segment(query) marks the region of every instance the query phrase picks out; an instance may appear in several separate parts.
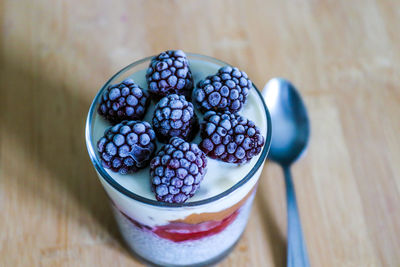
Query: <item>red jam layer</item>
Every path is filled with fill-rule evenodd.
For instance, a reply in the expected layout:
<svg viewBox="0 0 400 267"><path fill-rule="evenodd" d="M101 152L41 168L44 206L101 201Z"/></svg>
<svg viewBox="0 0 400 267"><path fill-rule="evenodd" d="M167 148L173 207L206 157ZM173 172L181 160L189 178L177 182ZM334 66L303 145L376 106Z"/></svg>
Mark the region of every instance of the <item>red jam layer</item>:
<svg viewBox="0 0 400 267"><path fill-rule="evenodd" d="M161 226L157 226L153 228L142 224L131 218L121 211L120 212L131 222L136 226L144 230L151 231L160 237L176 242L180 242L192 240L196 240L219 233L226 228L229 224L233 222L239 213L239 209L220 221L208 221L196 224L190 224L179 222L172 222L166 225Z"/></svg>

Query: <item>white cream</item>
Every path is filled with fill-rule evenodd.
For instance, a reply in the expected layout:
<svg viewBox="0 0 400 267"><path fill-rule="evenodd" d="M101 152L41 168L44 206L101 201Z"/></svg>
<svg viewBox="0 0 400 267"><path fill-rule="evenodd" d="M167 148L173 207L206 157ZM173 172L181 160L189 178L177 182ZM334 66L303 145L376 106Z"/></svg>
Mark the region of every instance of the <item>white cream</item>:
<svg viewBox="0 0 400 267"><path fill-rule="evenodd" d="M106 190L115 203L123 212L142 223L150 226L166 224L169 221L183 219L192 213L217 212L230 207L242 199L251 190L258 180L262 167L262 165L255 175L245 184L227 196L211 203L199 206L174 208L158 207L142 203L124 196L112 187L99 175L100 178ZM204 178L199 189L194 196L186 202L192 202L207 199L217 195L227 190L233 186L246 176L255 165L260 156L259 154L246 164L238 165L230 164L208 158L208 162L207 173ZM122 186L128 190L147 199L156 200L151 188L149 173L149 168L147 168L135 173L126 175L121 175L106 169L107 173L117 182ZM267 131L266 117L262 103L256 91L250 90L247 102L239 114L252 120L260 129L265 138ZM217 64L195 59L190 59L190 65L195 83L209 75L216 73L221 66ZM104 132L111 124L95 113L92 127L93 131L92 140L94 148L98 140L103 136ZM143 88L147 90L147 84L145 78L145 69L133 73L130 77ZM144 120L151 123L154 107L153 102L148 110ZM200 138L198 134L193 142L200 143ZM196 112L200 120L202 120L201 112ZM163 144L157 143L157 151Z"/></svg>

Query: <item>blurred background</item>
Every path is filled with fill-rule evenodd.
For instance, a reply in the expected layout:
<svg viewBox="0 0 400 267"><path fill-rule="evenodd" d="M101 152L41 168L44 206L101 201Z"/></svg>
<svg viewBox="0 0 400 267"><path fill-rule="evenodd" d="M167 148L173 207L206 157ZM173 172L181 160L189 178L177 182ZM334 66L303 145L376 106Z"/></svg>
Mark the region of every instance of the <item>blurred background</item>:
<svg viewBox="0 0 400 267"><path fill-rule="evenodd" d="M110 76L133 61L171 49L177 49L212 56L237 66L247 73L260 90L270 78L277 76L289 79L298 87L308 107L312 127L311 144L306 156L294 165L293 172L300 212L312 266L400 266L400 65L400 2L394 1L247 0L207 0L99 1L1 0L0 8L0 266L142 266L129 253L122 243L103 190L88 157L84 140L84 123L90 103L97 92ZM277 165L268 162L264 170L249 223L244 236L234 251L220 266L286 266L286 205L283 176Z"/></svg>

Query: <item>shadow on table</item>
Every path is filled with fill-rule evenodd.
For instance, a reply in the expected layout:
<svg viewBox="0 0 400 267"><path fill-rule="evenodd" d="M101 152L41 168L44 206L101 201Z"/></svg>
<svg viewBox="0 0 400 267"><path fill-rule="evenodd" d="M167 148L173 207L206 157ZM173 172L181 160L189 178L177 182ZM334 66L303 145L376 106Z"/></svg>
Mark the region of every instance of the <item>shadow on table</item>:
<svg viewBox="0 0 400 267"><path fill-rule="evenodd" d="M1 61L2 76L7 79L2 81L0 95L2 104L0 108L2 113L0 124L5 134L19 146L30 163L46 174L41 177L33 177L36 175L15 175L17 190L39 199L46 205L52 206L59 212L76 222L81 227L86 227L88 232L98 241L109 244L115 249L128 255L128 253L117 228L108 199L96 175L87 153L84 136L85 119L89 108L92 96L85 97L84 91L90 96L88 85L75 83L65 84L65 80L56 80L47 66L47 73L42 72L40 64L31 65L32 61L40 60L39 58L25 57L21 53L17 57L3 54ZM28 51L26 47L21 47L21 51ZM74 86L80 86L78 91ZM65 210L69 208L67 216Z"/></svg>
<svg viewBox="0 0 400 267"><path fill-rule="evenodd" d="M266 234L266 239L270 246L272 251L274 266L286 266L286 246L287 248L286 240L278 226L276 220L270 207L268 199L266 199L264 194L260 189L261 184L259 186L258 192L256 195L255 201L258 206L263 227Z"/></svg>

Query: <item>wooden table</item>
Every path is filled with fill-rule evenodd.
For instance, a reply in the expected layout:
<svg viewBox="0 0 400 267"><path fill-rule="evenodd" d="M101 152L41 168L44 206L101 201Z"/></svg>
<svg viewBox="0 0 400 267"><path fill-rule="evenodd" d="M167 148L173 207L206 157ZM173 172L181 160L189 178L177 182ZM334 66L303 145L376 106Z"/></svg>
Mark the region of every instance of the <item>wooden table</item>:
<svg viewBox="0 0 400 267"><path fill-rule="evenodd" d="M102 84L120 68L138 59L172 48L214 56L238 66L247 72L258 87L262 88L266 81L275 76L287 77L299 88L308 107L312 125L312 137L307 156L294 166L293 173L302 220L312 266L400 266L400 3L396 1L317 1L313 0L185 1L54 1L2 0L0 4L1 23L0 48L0 143L0 266L140 266L139 262L130 256L122 244L103 191L88 157L84 140L84 124L90 102ZM286 210L284 186L281 169L269 162L262 175L261 182L246 232L236 249L220 266L284 266L286 255Z"/></svg>

